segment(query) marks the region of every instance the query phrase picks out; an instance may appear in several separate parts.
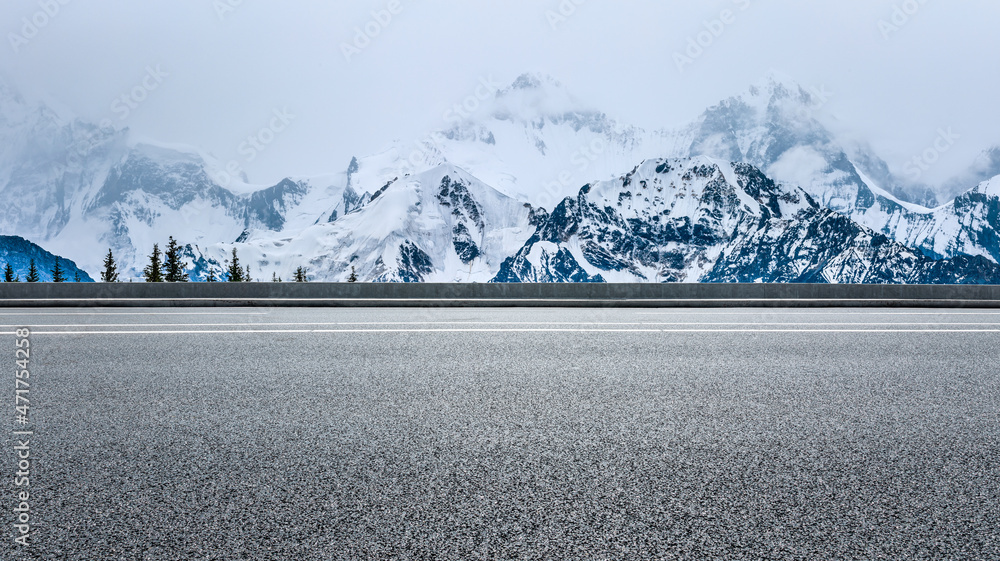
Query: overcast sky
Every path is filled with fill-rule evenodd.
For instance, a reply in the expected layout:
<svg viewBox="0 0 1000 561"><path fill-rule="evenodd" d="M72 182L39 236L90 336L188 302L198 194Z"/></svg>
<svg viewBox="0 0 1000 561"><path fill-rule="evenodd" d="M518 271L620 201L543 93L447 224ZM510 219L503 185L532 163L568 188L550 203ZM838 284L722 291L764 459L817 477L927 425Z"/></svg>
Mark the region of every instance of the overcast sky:
<svg viewBox="0 0 1000 561"><path fill-rule="evenodd" d="M827 107L844 128L868 139L896 169L934 143L940 128L951 128L961 139L925 177L936 181L964 167L987 146L1000 143L1000 34L996 33L1000 4L993 0L847 0L820 2L797 0L363 0L322 2L317 0L5 0L0 23L7 44L0 47L0 71L29 96L48 94L82 117L96 121L106 119L158 141L198 145L225 161L235 157L244 137L272 123L273 111L286 109L295 117L247 171L254 182L273 182L285 175L310 175L342 170L351 156L376 153L394 139L408 141L443 125L444 110L472 93L482 78L506 84L527 70L555 76L581 100L622 121L651 129L685 124L710 105L739 92L772 69L833 94ZM708 46L680 70L675 59L708 26L719 35L700 37ZM144 100L127 109L114 101L145 83L149 88ZM390 8L397 13L384 25L374 23L373 11L382 13L383 22ZM366 27L378 36L356 42L357 29ZM54 17L43 14L46 3L59 7ZM343 45L355 45L347 57Z"/></svg>

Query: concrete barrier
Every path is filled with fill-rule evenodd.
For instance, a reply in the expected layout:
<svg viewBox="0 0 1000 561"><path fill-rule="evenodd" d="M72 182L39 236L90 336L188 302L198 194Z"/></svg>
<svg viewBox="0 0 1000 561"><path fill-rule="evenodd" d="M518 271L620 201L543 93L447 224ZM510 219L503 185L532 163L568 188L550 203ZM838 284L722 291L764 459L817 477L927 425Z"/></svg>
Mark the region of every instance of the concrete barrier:
<svg viewBox="0 0 1000 561"><path fill-rule="evenodd" d="M206 306L412 307L419 306L459 307L464 306L495 307L718 307L960 307L1000 308L1000 285L829 285L807 284L453 284L281 283L0 283L0 307L89 306L125 307Z"/></svg>

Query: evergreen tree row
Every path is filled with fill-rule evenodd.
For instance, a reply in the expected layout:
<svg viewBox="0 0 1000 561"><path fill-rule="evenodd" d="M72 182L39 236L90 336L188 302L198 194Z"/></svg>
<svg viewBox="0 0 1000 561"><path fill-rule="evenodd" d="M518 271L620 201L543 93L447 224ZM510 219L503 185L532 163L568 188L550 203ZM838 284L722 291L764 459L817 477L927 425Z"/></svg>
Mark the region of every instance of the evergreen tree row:
<svg viewBox="0 0 1000 561"><path fill-rule="evenodd" d="M51 271L52 277L52 282L62 283L67 281L66 273L60 261L60 257L56 257L54 265ZM24 282L35 283L40 282L40 274L34 259L31 259L29 263L29 270ZM21 282L20 276L16 274L11 264L8 261L3 270L3 282ZM78 270L74 275L73 282L83 282Z"/></svg>
<svg viewBox="0 0 1000 561"><path fill-rule="evenodd" d="M143 277L146 282L189 282L189 276L184 270L190 265L182 260L181 247L171 235L165 252L160 250L159 245L155 243L147 265L143 271ZM251 271L249 265L244 267L240 263L237 251L234 247L222 280L216 274L214 267L210 267L205 282L252 282ZM118 265L110 248L103 262L103 269L100 274L101 282L110 283L119 282ZM57 256L52 271L52 282L67 282L66 272ZM35 283L40 281L39 271L34 259L30 259L29 270L24 282ZM9 262L3 269L3 282L22 282ZM293 274L294 282L304 283L309 281L306 267L299 266ZM359 280L352 265L348 282L354 283ZM272 273L272 282L284 282L276 273ZM83 282L77 271L74 275L74 282Z"/></svg>
<svg viewBox="0 0 1000 561"><path fill-rule="evenodd" d="M161 251L158 244L154 244L152 252L149 256L147 265L143 270L144 282L189 282L189 275L183 271L190 265L182 260L180 245L171 235L165 251ZM243 266L240 262L237 249L233 248L227 267L218 275L214 267L209 267L205 282L253 282L249 265ZM110 248L103 264L104 268L100 275L102 282L119 282L118 265ZM293 277L294 282L308 282L308 273L305 267L300 266L295 271ZM353 267L348 282L357 282L358 278ZM272 282L284 282L276 273L272 273Z"/></svg>
<svg viewBox="0 0 1000 561"><path fill-rule="evenodd" d="M183 271L190 265L183 261L180 253L182 248L171 235L165 251L161 251L158 244L154 244L152 253L149 257L148 265L142 270L145 282L189 282L189 275ZM231 259L222 279L216 276L216 271L214 267L210 267L205 282L213 283L222 280L229 282L252 282L251 270L249 265L243 267L240 263L237 250L233 247ZM112 254L110 250L105 262L105 271L102 275L102 281L106 278L105 282L116 282L110 278L118 279Z"/></svg>

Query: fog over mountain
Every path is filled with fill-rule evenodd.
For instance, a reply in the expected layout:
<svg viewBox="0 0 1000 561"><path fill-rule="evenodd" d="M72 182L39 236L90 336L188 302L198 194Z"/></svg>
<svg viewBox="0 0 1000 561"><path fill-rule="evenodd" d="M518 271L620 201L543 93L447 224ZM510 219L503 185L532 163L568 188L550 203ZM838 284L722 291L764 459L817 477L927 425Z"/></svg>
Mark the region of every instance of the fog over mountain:
<svg viewBox="0 0 1000 561"><path fill-rule="evenodd" d="M196 281L223 270L234 248L260 278L289 276L304 265L316 280L343 281L352 276L372 282L733 282L990 283L1000 280L1000 177L983 182L941 206L933 193L908 190L872 148L845 139L822 124L821 94L773 72L737 95L720 101L682 128L651 130L623 123L588 108L551 75L525 74L500 89L486 83L476 101L479 112L456 113L444 129L430 131L410 142L391 142L381 152L352 158L336 173L312 176L291 173L274 185L249 183L244 171L193 146L151 142L104 123L92 124L24 99L10 84L0 88L4 208L2 230L18 233L97 272L108 247L117 255L126 279L140 276L152 245L176 235ZM287 114L275 112L273 127L286 126ZM965 173L966 178L984 173L978 164ZM27 259L8 247L9 261Z"/></svg>
<svg viewBox="0 0 1000 561"><path fill-rule="evenodd" d="M224 162L234 162L254 183L277 183L292 170L309 176L333 172L354 155L377 153L391 140L407 141L447 126L456 106L475 107L484 81L502 88L526 71L554 75L589 105L617 120L651 130L678 128L696 118L709 105L738 93L774 69L822 93L831 121L824 124L868 142L898 176L956 194L949 181L999 141L1000 115L993 109L1000 54L1000 38L992 31L1000 6L985 0L946 3L921 0L847 0L835 3L809 3L792 0L639 1L614 3L591 0L514 0L502 2L367 0L345 3L177 0L173 2L19 0L5 4L0 19L7 54L0 57L0 71L27 96L96 124L105 119L143 139L196 145ZM931 153L942 128L960 137L942 153ZM274 111L286 111L292 121L270 132ZM907 172L927 152L935 162ZM261 150L244 143L262 134Z"/></svg>

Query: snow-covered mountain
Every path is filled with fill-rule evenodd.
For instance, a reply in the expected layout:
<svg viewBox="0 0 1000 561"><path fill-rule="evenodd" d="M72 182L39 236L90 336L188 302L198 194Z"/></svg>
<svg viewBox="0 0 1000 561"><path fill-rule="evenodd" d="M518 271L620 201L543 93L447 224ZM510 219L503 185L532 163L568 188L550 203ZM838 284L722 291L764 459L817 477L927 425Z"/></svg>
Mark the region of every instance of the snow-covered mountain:
<svg viewBox="0 0 1000 561"><path fill-rule="evenodd" d="M983 256L995 262L1000 261L1000 175L977 186L946 204L934 209L896 202L887 204L885 200L878 200L875 204L852 215L855 220L890 236L901 243L918 250L928 256L938 258L963 255L974 256Z"/></svg>
<svg viewBox="0 0 1000 561"><path fill-rule="evenodd" d="M361 280L471 282L494 280L626 280L630 281L821 280L832 282L978 282L993 272L978 259L944 259L981 256L992 262L1000 260L997 178L933 209L917 204L934 197L897 178L869 148L841 140L822 125L823 95L775 75L709 109L693 123L676 131L650 131L619 123L579 102L551 77L525 75L445 117L442 129L413 142L397 142L381 153L331 165L342 170L323 177L290 177L274 185L255 185L225 176L219 163L196 148L135 142L128 131L91 125L23 99L9 86L0 84L0 187L4 196L0 232L22 235L97 272L108 247L114 251L126 276L138 276L153 246L174 235L184 246L194 280L224 269L233 247L258 279L289 278L298 266L307 266L312 280L345 280L353 269ZM794 260L764 259L756 246L799 252ZM572 217L601 235L568 234ZM993 168L987 156L966 177L980 177ZM767 185L765 197L752 184Z"/></svg>
<svg viewBox="0 0 1000 561"><path fill-rule="evenodd" d="M400 174L444 162L456 164L508 195L549 210L566 197L574 197L580 185L615 177L641 161L662 157L684 158L707 156L723 161L750 163L781 184L803 188L821 206L845 214L858 223L935 258L980 254L1000 262L994 240L1000 224L989 216L989 202L969 205L964 198L979 199L974 189L937 208L935 193L925 186L916 185L892 173L887 164L866 145L839 138L822 123L828 94L821 88L806 88L775 72L740 94L713 106L692 123L675 131L650 131L622 124L580 103L554 79L526 74L485 102L479 110L448 129L428 135L419 146L397 146L381 156L383 166ZM963 178L979 178L997 167L995 150L986 153Z"/></svg>
<svg viewBox="0 0 1000 561"><path fill-rule="evenodd" d="M563 200L518 253L504 262L495 282L754 282L895 283L988 283L1000 281L1000 266L984 258L941 260L931 259L822 206L801 188L779 186L750 164L730 164L700 156L692 159L646 161L624 177L583 187L577 197Z"/></svg>
<svg viewBox="0 0 1000 561"><path fill-rule="evenodd" d="M0 81L0 211L0 232L26 236L39 241L49 240L60 235L72 216L81 210L75 206L106 174L112 163L125 148L125 135L120 131L99 128L95 125L66 118L44 105L29 103L10 86Z"/></svg>
<svg viewBox="0 0 1000 561"><path fill-rule="evenodd" d="M17 234L41 243L56 253L74 256L86 270L97 271L109 247L115 252L125 276L138 276L154 243L164 243L170 234L186 243L203 245L234 241L254 230L282 231L287 228L298 231L328 214L354 208L356 198L338 177L284 181L272 186L249 185L236 179L220 186L218 164L194 148L133 142L128 130L103 128L60 115L43 105L31 105L8 85L0 84L0 204L0 232Z"/></svg>
<svg viewBox="0 0 1000 561"><path fill-rule="evenodd" d="M679 139L673 143L682 149L674 155L691 156L707 155L722 160L752 164L779 183L802 188L822 206L845 215L862 225L935 259L963 256L983 256L1000 263L997 181L987 174L1000 173L1000 151L993 149L987 152L964 174L941 189L954 189L955 182L968 181L963 193L944 205L928 207L919 203L935 203L936 195L925 186L915 185L893 174L885 162L866 146L839 138L823 125L820 118L827 99L821 89L804 88L787 78L776 74L767 77L741 94L710 108L692 124L676 133Z"/></svg>
<svg viewBox="0 0 1000 561"><path fill-rule="evenodd" d="M287 238L277 237L269 230L257 230L239 244L218 244L201 251L194 261L212 263L221 268L232 247L237 247L242 261L253 263L251 272L260 271L267 280L274 274L289 280L298 266L306 266L311 279L346 281L354 270L359 278L379 282L487 282L495 276L505 258L521 247L534 231L534 216L530 206L502 194L455 166L443 164L416 175L394 178L365 199L366 204L333 220L322 220Z"/></svg>
<svg viewBox="0 0 1000 561"><path fill-rule="evenodd" d="M675 155L688 157L704 155L728 161L750 163L778 181L801 187L825 207L850 215L860 209L868 208L879 197L895 202L901 198L912 198L902 187L902 182L890 172L886 163L865 146L841 140L820 121L828 95L819 88L804 88L788 78L777 74L771 74L741 94L728 99L708 109L694 122L676 133L680 139L676 143L683 152ZM866 175L886 183L876 186L865 180ZM928 203L928 194L920 193L920 198ZM888 194L895 189L896 195Z"/></svg>
<svg viewBox="0 0 1000 561"><path fill-rule="evenodd" d="M536 206L550 209L565 197L573 195L582 185L595 178L611 178L643 159L662 154L664 143L672 140L668 133L621 124L577 100L557 81L550 77L527 74L517 78L510 86L498 88L485 99L472 98L471 110L450 110L442 120L442 127L415 140L394 142L386 151L373 157L360 159L362 170L380 169L380 177L390 177L417 173L444 163L454 164L505 194Z"/></svg>
<svg viewBox="0 0 1000 561"><path fill-rule="evenodd" d="M944 201L951 200L968 191L970 185L978 185L1000 175L1000 146L994 146L982 152L965 172L953 178L940 187L938 199Z"/></svg>

